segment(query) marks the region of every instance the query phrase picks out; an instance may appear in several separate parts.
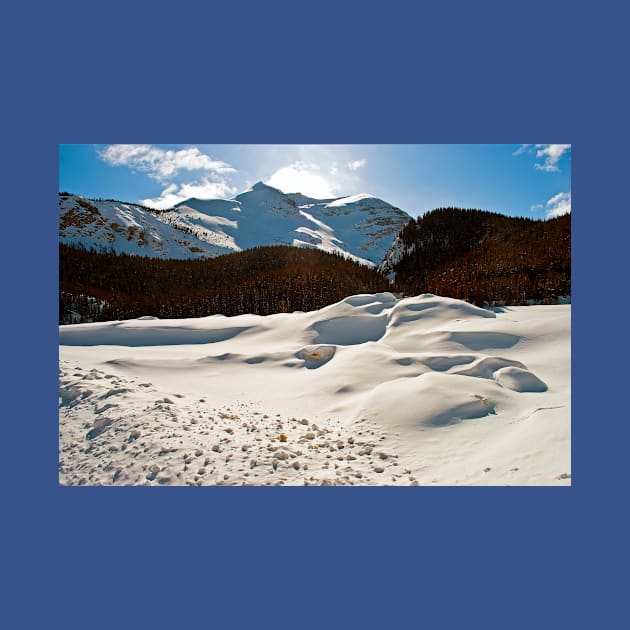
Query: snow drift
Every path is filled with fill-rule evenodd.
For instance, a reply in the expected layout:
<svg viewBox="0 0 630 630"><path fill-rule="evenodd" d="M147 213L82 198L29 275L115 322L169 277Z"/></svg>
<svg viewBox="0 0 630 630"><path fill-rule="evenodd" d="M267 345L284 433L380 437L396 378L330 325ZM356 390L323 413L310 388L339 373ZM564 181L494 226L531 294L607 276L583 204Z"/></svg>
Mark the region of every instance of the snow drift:
<svg viewBox="0 0 630 630"><path fill-rule="evenodd" d="M513 307L495 313L460 301L427 294L399 300L391 293L353 296L318 311L306 313L171 320L145 319L60 327L60 481L65 484L297 484L330 485L570 484L570 305Z"/></svg>

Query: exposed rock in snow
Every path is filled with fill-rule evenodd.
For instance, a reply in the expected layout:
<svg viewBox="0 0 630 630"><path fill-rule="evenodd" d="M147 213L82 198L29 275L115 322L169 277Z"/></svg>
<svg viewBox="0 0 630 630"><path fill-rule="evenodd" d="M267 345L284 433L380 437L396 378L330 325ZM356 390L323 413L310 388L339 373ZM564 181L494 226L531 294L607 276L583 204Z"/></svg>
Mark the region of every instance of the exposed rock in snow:
<svg viewBox="0 0 630 630"><path fill-rule="evenodd" d="M88 247L166 258L212 257L258 246L280 244L313 247L345 256L365 265L374 266L380 262L395 236L410 218L406 213L375 197L363 194L331 200L316 200L297 193L286 194L260 182L232 199L188 199L170 210L153 212L136 204L88 200L75 195L60 196L60 241L67 243L80 243Z"/></svg>

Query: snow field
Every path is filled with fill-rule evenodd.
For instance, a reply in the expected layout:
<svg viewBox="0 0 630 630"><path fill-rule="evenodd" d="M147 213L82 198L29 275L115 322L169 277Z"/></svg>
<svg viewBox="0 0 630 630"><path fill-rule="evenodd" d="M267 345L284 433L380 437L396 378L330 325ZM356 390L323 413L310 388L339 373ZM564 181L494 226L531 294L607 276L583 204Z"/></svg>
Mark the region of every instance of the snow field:
<svg viewBox="0 0 630 630"><path fill-rule="evenodd" d="M60 327L60 483L72 485L129 484L139 485L570 485L570 305L513 307L493 312L460 301L428 294L400 300L390 293L351 297L315 312L225 318L221 316L183 320L144 319Z"/></svg>

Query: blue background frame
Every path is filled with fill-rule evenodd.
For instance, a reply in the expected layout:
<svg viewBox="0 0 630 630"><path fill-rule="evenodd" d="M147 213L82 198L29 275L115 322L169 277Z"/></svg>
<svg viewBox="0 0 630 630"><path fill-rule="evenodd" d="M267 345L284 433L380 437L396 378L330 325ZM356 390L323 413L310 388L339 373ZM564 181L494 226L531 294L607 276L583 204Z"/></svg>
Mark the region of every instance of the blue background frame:
<svg viewBox="0 0 630 630"><path fill-rule="evenodd" d="M177 3L31 3L8 9L2 43L7 85L3 105L6 128L3 275L8 298L3 303L6 378L3 425L3 613L9 628L180 628L196 622L206 627L502 628L618 627L626 616L621 600L627 580L626 449L628 433L624 356L626 322L620 307L628 285L616 276L627 268L627 191L620 190L627 167L626 22L611 1L590 10L568 2L406 2L230 3L230 7L181 1ZM299 143L573 143L573 486L569 488L60 488L57 484L57 144L86 142Z"/></svg>

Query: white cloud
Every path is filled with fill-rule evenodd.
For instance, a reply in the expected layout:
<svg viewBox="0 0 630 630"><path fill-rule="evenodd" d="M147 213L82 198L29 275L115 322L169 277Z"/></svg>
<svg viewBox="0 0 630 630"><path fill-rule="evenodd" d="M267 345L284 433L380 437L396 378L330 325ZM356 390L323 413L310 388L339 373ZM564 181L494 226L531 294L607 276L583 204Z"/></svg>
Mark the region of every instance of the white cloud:
<svg viewBox="0 0 630 630"><path fill-rule="evenodd" d="M557 164L563 155L571 150L571 144L548 144L546 145L536 145L537 150L536 155L537 158L544 158L544 164L535 163L534 167L539 170L550 172L555 172L559 171Z"/></svg>
<svg viewBox="0 0 630 630"><path fill-rule="evenodd" d="M563 155L571 151L571 144L523 144L511 154L514 156L518 156L524 153L536 153L536 158L545 160L541 163L538 162L533 165L535 169L548 172L559 172L558 164Z"/></svg>
<svg viewBox="0 0 630 630"><path fill-rule="evenodd" d="M322 176L318 165L301 162L294 162L292 164L282 167L273 173L265 183L281 190L286 193L291 193L300 192L306 195L321 199L336 197L335 191L336 187Z"/></svg>
<svg viewBox="0 0 630 630"><path fill-rule="evenodd" d="M561 192L548 200L545 205L547 214L547 218L557 217L571 212L571 192Z"/></svg>
<svg viewBox="0 0 630 630"><path fill-rule="evenodd" d="M151 177L159 181L164 182L176 175L180 170L193 171L204 171L222 175L236 172L235 168L225 162L213 159L200 151L196 146L178 150L166 150L150 145L128 144L113 144L98 152L100 158L109 165L116 166L126 166L145 172Z"/></svg>
<svg viewBox="0 0 630 630"><path fill-rule="evenodd" d="M159 209L171 208L176 204L190 198L208 199L219 198L230 198L236 194L236 189L227 185L224 181L216 182L204 179L200 182L194 183L187 183L179 185L175 184L168 185L161 193L159 197L143 199L141 203L148 207Z"/></svg>
<svg viewBox="0 0 630 630"><path fill-rule="evenodd" d="M358 169L363 167L366 165L367 161L366 159L362 159L358 160L352 161L346 164L346 167L351 170L354 171L358 170Z"/></svg>
<svg viewBox="0 0 630 630"><path fill-rule="evenodd" d="M534 146L530 144L522 144L519 148L512 153L513 156L518 156L528 151L530 147Z"/></svg>

